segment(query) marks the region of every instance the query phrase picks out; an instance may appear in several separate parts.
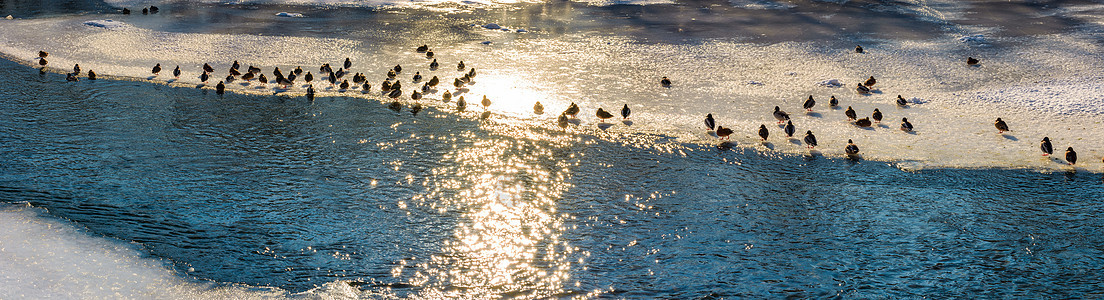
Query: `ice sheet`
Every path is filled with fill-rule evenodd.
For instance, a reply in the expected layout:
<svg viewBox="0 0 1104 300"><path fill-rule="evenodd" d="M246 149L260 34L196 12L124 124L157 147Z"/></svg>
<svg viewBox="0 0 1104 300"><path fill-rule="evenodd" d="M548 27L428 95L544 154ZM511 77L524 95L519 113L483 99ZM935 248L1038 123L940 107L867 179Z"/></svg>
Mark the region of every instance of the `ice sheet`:
<svg viewBox="0 0 1104 300"><path fill-rule="evenodd" d="M768 153L842 157L846 139L852 139L861 147L863 159L891 162L908 169L935 167L979 168L990 167L1052 170L1069 168L1060 160L1041 158L1037 142L1048 135L1058 150L1072 145L1080 153L1082 169L1099 171L1104 150L1100 75L1104 68L1093 31L1017 38L985 37L986 42L1003 46L976 47L961 41L962 34L951 34L929 41L883 41L866 45L866 53L803 42L761 44L714 40L683 44L639 43L628 37L597 37L574 33L552 38L528 37L468 26L488 41L434 46L443 68L430 72L424 55L413 52L412 46L376 45L350 39L158 32L126 25L113 30L87 25L88 16L50 19L0 21L0 51L31 66L39 49L51 51L50 66L65 70L76 63L100 73L187 86L198 86L199 67L206 62L215 66L217 75L205 89L223 77L232 60L261 67L269 74L275 65L287 72L297 66L316 73L320 96L364 97L389 101L378 93L340 92L320 82L316 67L324 62L336 65L348 56L354 60L353 72L365 72L376 91L385 71L396 64L406 65L404 102L409 100L411 70L441 77L444 85L421 101L427 105L450 107L455 104L437 101L453 79L461 75L453 66L462 59L481 73L465 94L471 104L485 94L495 101L489 110L539 125L553 124L557 113L574 101L581 105L579 132L596 133L643 132L675 137L684 142L716 143L716 137L705 133L701 125L704 114L713 113L719 124L736 130L731 139L737 147L752 147ZM842 115L848 105L866 117L876 107L886 115L883 123L868 129L852 126ZM634 110L631 126L618 121L599 122L593 112L598 107L615 111L627 103ZM776 104L792 115L799 135L786 140L770 113ZM286 90L234 83L228 89L239 92L300 96L305 92L301 85ZM856 95L854 85L870 76L878 77L875 94ZM821 141L817 151L806 150L799 138L808 129ZM1008 122L1013 132L999 135L992 123L999 116ZM898 131L901 118L907 116L917 129L912 134ZM803 112L800 104L811 94L818 102L812 113ZM761 143L755 133L761 123L772 131L767 143ZM549 114L533 115L530 111L535 100L541 100ZM178 64L185 73L179 80L165 74ZM148 68L158 62L167 70L153 78ZM676 83L668 89L658 85L660 76L668 76ZM982 64L970 67L964 63L966 56L981 57ZM827 108L829 95L840 99L841 108ZM897 94L912 102L904 108L894 105ZM823 84L838 79L842 87Z"/></svg>

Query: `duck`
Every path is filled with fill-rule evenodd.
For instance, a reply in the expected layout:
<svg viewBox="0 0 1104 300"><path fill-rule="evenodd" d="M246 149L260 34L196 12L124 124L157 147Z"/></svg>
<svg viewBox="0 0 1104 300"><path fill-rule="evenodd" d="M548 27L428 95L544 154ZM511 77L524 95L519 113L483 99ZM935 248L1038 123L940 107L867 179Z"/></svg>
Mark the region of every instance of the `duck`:
<svg viewBox="0 0 1104 300"><path fill-rule="evenodd" d="M428 84L423 84L421 91L424 93L430 93L428 92L432 89L431 88Z"/></svg>
<svg viewBox="0 0 1104 300"><path fill-rule="evenodd" d="M348 81L349 80L343 80L341 84L339 86L340 90L344 90L348 89L350 85Z"/></svg>
<svg viewBox="0 0 1104 300"><path fill-rule="evenodd" d="M401 73L403 68L402 69L401 65L397 65L392 69L397 73Z"/></svg>
<svg viewBox="0 0 1104 300"><path fill-rule="evenodd" d="M464 110L466 106L466 102L463 96L460 96L457 101L457 109L458 111L462 111Z"/></svg>
<svg viewBox="0 0 1104 300"><path fill-rule="evenodd" d="M724 126L717 126L717 128L716 133L719 138L723 138L727 140L728 140L733 131L732 129L723 127Z"/></svg>
<svg viewBox="0 0 1104 300"><path fill-rule="evenodd" d="M467 74L466 73L467 77L472 78L476 77L477 73L475 68L474 67L470 69L470 70Z"/></svg>
<svg viewBox="0 0 1104 300"><path fill-rule="evenodd" d="M1077 154L1072 147L1068 147L1065 154L1066 158L1066 160L1069 164L1070 165L1075 165L1075 164L1077 160Z"/></svg>
<svg viewBox="0 0 1104 300"><path fill-rule="evenodd" d="M389 98L395 99L399 98L402 94L402 91L398 89L392 89L392 90L388 95Z"/></svg>
<svg viewBox="0 0 1104 300"><path fill-rule="evenodd" d="M979 62L979 60L975 58L972 57L968 57L966 61L967 65L977 65Z"/></svg>
<svg viewBox="0 0 1104 300"><path fill-rule="evenodd" d="M715 122L714 118L711 113L707 115L704 121L704 122L707 128L712 132L715 128Z"/></svg>
<svg viewBox="0 0 1104 300"><path fill-rule="evenodd" d="M573 102L569 105L569 106L564 112L564 114L569 115L573 118L577 117L576 116L580 111L580 109L578 105Z"/></svg>
<svg viewBox="0 0 1104 300"><path fill-rule="evenodd" d="M366 93L369 92L371 87L370 83L366 82L364 82L361 86L362 93Z"/></svg>
<svg viewBox="0 0 1104 300"><path fill-rule="evenodd" d="M313 100L315 94L315 90L313 87L313 85L308 84L308 86L306 94L308 98L308 99Z"/></svg>
<svg viewBox="0 0 1104 300"><path fill-rule="evenodd" d="M96 74L93 70L89 70L87 75L89 80L96 80Z"/></svg>
<svg viewBox="0 0 1104 300"><path fill-rule="evenodd" d="M795 127L792 123L791 121L787 121L787 123L784 127L784 131L788 138L789 137L793 137L793 135L795 132Z"/></svg>
<svg viewBox="0 0 1104 300"><path fill-rule="evenodd" d="M858 83L856 87L856 92L860 94L869 94L871 90L867 87L863 85L861 84L863 83Z"/></svg>
<svg viewBox="0 0 1104 300"><path fill-rule="evenodd" d="M247 72L241 76L241 79L248 81L254 79L254 73Z"/></svg>
<svg viewBox="0 0 1104 300"><path fill-rule="evenodd" d="M1001 118L997 118L995 122L994 123L995 128L998 129L998 133L1003 133L1010 130L1007 124Z"/></svg>
<svg viewBox="0 0 1104 300"><path fill-rule="evenodd" d="M395 82L391 84L390 88L393 90L397 90L402 88L402 86L400 82L399 81L395 81Z"/></svg>
<svg viewBox="0 0 1104 300"><path fill-rule="evenodd" d="M621 110L621 114L623 118L624 119L628 119L631 114L631 109L625 104Z"/></svg>
<svg viewBox="0 0 1104 300"><path fill-rule="evenodd" d="M412 78L414 82L418 82L422 80L422 75L420 75L420 72L416 72L416 73Z"/></svg>
<svg viewBox="0 0 1104 300"><path fill-rule="evenodd" d="M345 69L339 69L339 70L334 73L333 74L337 77L335 78L339 79L343 78L344 75L346 75Z"/></svg>
<svg viewBox="0 0 1104 300"><path fill-rule="evenodd" d="M906 119L908 118L902 118L902 122L900 128L902 131L909 132L913 131L913 125Z"/></svg>
<svg viewBox="0 0 1104 300"><path fill-rule="evenodd" d="M392 101L387 107L397 113L400 112L401 108L401 103L397 101Z"/></svg>
<svg viewBox="0 0 1104 300"><path fill-rule="evenodd" d="M879 109L875 108L872 114L872 118L873 118L875 123L880 123L883 117L883 116Z"/></svg>
<svg viewBox="0 0 1104 300"><path fill-rule="evenodd" d="M181 74L181 71L179 66L178 65L174 68L173 73L173 74L175 78L179 78Z"/></svg>
<svg viewBox="0 0 1104 300"><path fill-rule="evenodd" d="M232 76L238 76L242 75L239 70L235 68L231 68L229 71L229 75Z"/></svg>
<svg viewBox="0 0 1104 300"><path fill-rule="evenodd" d="M155 14L159 12L159 8L156 6L150 6L149 9L150 13L151 13Z"/></svg>
<svg viewBox="0 0 1104 300"><path fill-rule="evenodd" d="M201 82L206 83L209 79L209 73L205 72L200 75Z"/></svg>
<svg viewBox="0 0 1104 300"><path fill-rule="evenodd" d="M660 84L665 87L669 87L672 85L672 81L667 77L665 76L660 80Z"/></svg>
<svg viewBox="0 0 1104 300"><path fill-rule="evenodd" d="M837 107L839 103L838 99L837 99L834 95L830 97L829 103L830 107Z"/></svg>
<svg viewBox="0 0 1104 300"><path fill-rule="evenodd" d="M428 86L434 87L438 85L439 83L439 79L437 76L433 76L427 83Z"/></svg>
<svg viewBox="0 0 1104 300"><path fill-rule="evenodd" d="M452 94L448 91L446 90L442 95L442 99L445 103L446 102L452 99Z"/></svg>
<svg viewBox="0 0 1104 300"><path fill-rule="evenodd" d="M810 112L811 112L816 102L815 101L812 96L811 94L804 102L802 106L803 106L803 108Z"/></svg>
<svg viewBox="0 0 1104 300"><path fill-rule="evenodd" d="M304 79L308 84L315 79L312 73L308 71L306 75L304 75Z"/></svg>
<svg viewBox="0 0 1104 300"><path fill-rule="evenodd" d="M896 100L896 104L899 106L905 106L908 104L907 100L902 97L902 95L898 95Z"/></svg>
<svg viewBox="0 0 1104 300"><path fill-rule="evenodd" d="M383 92L387 92L391 90L391 85L389 81L386 80L381 83L381 91Z"/></svg>
<svg viewBox="0 0 1104 300"><path fill-rule="evenodd" d="M295 83L294 82L297 77L297 76L294 72L290 72L287 76L287 81L291 83Z"/></svg>
<svg viewBox="0 0 1104 300"><path fill-rule="evenodd" d="M225 82L227 83L231 83L233 82L235 78L231 75L229 75L225 78Z"/></svg>
<svg viewBox="0 0 1104 300"><path fill-rule="evenodd" d="M394 70L389 70L386 75L388 79L392 79L396 78L397 74Z"/></svg>
<svg viewBox="0 0 1104 300"><path fill-rule="evenodd" d="M862 84L867 87L871 87L876 84L877 81L876 80L873 76L871 76Z"/></svg>
<svg viewBox="0 0 1104 300"><path fill-rule="evenodd" d="M127 15L131 14L131 11L127 8L123 8L122 10L122 14Z"/></svg>
<svg viewBox="0 0 1104 300"><path fill-rule="evenodd" d="M431 70L436 70L438 67L439 69L439 64L435 58L429 65L429 66Z"/></svg>
<svg viewBox="0 0 1104 300"><path fill-rule="evenodd" d="M803 139L808 148L814 148L817 146L817 142L816 137L812 134L811 130L806 132L806 134Z"/></svg>
<svg viewBox="0 0 1104 300"><path fill-rule="evenodd" d="M278 67L274 67L273 75L277 77L277 78L281 78L284 77L284 76L282 72ZM236 70L236 68L233 69Z"/></svg>
<svg viewBox="0 0 1104 300"><path fill-rule="evenodd" d="M418 100L422 98L422 94L417 91L413 91L410 96L412 100Z"/></svg>
<svg viewBox="0 0 1104 300"><path fill-rule="evenodd" d="M850 156L853 156L858 154L860 149L856 146L850 138L847 145L845 148L845 153Z"/></svg>
<svg viewBox="0 0 1104 300"><path fill-rule="evenodd" d="M845 116L847 116L849 121L855 120L857 119L857 115L855 111L850 105L845 112Z"/></svg>
<svg viewBox="0 0 1104 300"><path fill-rule="evenodd" d="M269 81L266 76L267 75L261 74L258 77L258 81L263 84L267 84Z"/></svg>
<svg viewBox="0 0 1104 300"><path fill-rule="evenodd" d="M1040 144L1040 148L1043 153L1042 156L1048 156L1052 154L1053 154L1053 147L1049 138L1050 137L1044 137L1041 142Z"/></svg>
<svg viewBox="0 0 1104 300"><path fill-rule="evenodd" d="M73 82L78 81L78 80L77 76L73 73L68 73L67 72L66 77L67 82Z"/></svg>
<svg viewBox="0 0 1104 300"><path fill-rule="evenodd" d="M465 69L465 65L463 61L460 61L457 66L457 70L459 71L463 71Z"/></svg>
<svg viewBox="0 0 1104 300"><path fill-rule="evenodd" d="M485 95L483 95L481 102L481 103L485 110L486 109L491 105L491 100Z"/></svg>
<svg viewBox="0 0 1104 300"><path fill-rule="evenodd" d="M46 58L49 54L48 52L40 50L38 53L39 58Z"/></svg>
<svg viewBox="0 0 1104 300"><path fill-rule="evenodd" d="M769 136L769 132L765 125L761 125L758 131L758 136L760 137L762 141L766 141Z"/></svg>
<svg viewBox="0 0 1104 300"><path fill-rule="evenodd" d="M606 111L602 108L598 108L596 112L596 116L603 122L605 122L605 120L613 117L613 115L607 111Z"/></svg>
<svg viewBox="0 0 1104 300"><path fill-rule="evenodd" d="M203 71L207 73L213 73L214 71L213 67L211 67L208 63L204 63L203 67Z"/></svg>
<svg viewBox="0 0 1104 300"><path fill-rule="evenodd" d="M330 85L334 85L336 84L337 76L333 73L331 72L327 78L327 80L332 84ZM281 78L278 74L277 76L277 80L279 80L279 78Z"/></svg>
<svg viewBox="0 0 1104 300"><path fill-rule="evenodd" d="M304 72L301 66L297 66L295 70L293 70L293 74L297 75L301 75ZM256 72L260 72L261 71L258 67L256 70ZM251 67L250 72L253 72L253 70Z"/></svg>
<svg viewBox="0 0 1104 300"><path fill-rule="evenodd" d="M231 69L240 69L240 64L236 59L232 64Z"/></svg>
<svg viewBox="0 0 1104 300"><path fill-rule="evenodd" d="M152 68L152 72L154 75L158 75L158 74L162 69L162 68L159 63Z"/></svg>
<svg viewBox="0 0 1104 300"><path fill-rule="evenodd" d="M328 63L323 63L325 64L321 65L319 69L320 73L321 74L325 74L333 71Z"/></svg>
<svg viewBox="0 0 1104 300"><path fill-rule="evenodd" d="M858 53L864 53L864 50L862 46L861 45L857 45L855 48L855 52Z"/></svg>
<svg viewBox="0 0 1104 300"><path fill-rule="evenodd" d="M73 68L73 72L75 75L79 75L81 70L79 64L75 64Z"/></svg>
<svg viewBox="0 0 1104 300"><path fill-rule="evenodd" d="M222 80L216 86L216 94L220 95L220 96L224 94L225 90L225 86Z"/></svg>
<svg viewBox="0 0 1104 300"><path fill-rule="evenodd" d="M870 118L861 118L863 119L856 120L854 123L854 125L861 127L868 127L872 126L872 122L868 119Z"/></svg>
<svg viewBox="0 0 1104 300"><path fill-rule="evenodd" d="M48 62L45 58L40 58L38 61L39 65L41 66L45 66L49 63Z"/></svg>
<svg viewBox="0 0 1104 300"><path fill-rule="evenodd" d="M538 101L534 104L533 109L534 113L537 114L543 114L544 108L542 104ZM560 117L564 117L562 113Z"/></svg>
<svg viewBox="0 0 1104 300"><path fill-rule="evenodd" d="M422 44L424 45L419 46L416 48L416 52L425 52L429 50L429 49L428 45Z"/></svg>
<svg viewBox="0 0 1104 300"><path fill-rule="evenodd" d="M346 58L343 64L344 69L350 69L352 65L350 58Z"/></svg>
<svg viewBox="0 0 1104 300"><path fill-rule="evenodd" d="M557 125L562 128L566 128L568 124L568 118L565 114L561 114L557 119Z"/></svg>
<svg viewBox="0 0 1104 300"><path fill-rule="evenodd" d="M776 123L780 124L785 121L790 119L789 115L785 112L780 110L781 109L777 106L776 105L774 109L773 116L779 121Z"/></svg>
<svg viewBox="0 0 1104 300"><path fill-rule="evenodd" d="M460 78L456 78L453 83L454 87L458 90L462 87L463 87L464 83Z"/></svg>
<svg viewBox="0 0 1104 300"><path fill-rule="evenodd" d="M434 56L434 52L432 51L427 51L426 54L426 58L433 58Z"/></svg>

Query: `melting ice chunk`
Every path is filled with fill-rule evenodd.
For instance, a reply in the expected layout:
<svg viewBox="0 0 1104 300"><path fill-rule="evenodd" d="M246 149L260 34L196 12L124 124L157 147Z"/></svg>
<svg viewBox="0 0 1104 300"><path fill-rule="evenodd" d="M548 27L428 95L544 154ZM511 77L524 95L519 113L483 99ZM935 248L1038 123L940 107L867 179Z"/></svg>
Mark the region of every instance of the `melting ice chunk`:
<svg viewBox="0 0 1104 300"><path fill-rule="evenodd" d="M821 81L817 83L817 85L826 87L830 87L837 88L842 86L841 80L837 79L829 79L827 80Z"/></svg>
<svg viewBox="0 0 1104 300"><path fill-rule="evenodd" d="M109 29L120 29L128 25L122 22L108 19L105 20L96 20L88 21L84 22L85 25Z"/></svg>
<svg viewBox="0 0 1104 300"><path fill-rule="evenodd" d="M278 12L280 13L275 14L276 16L285 17L301 18L305 16L304 15L300 13Z"/></svg>

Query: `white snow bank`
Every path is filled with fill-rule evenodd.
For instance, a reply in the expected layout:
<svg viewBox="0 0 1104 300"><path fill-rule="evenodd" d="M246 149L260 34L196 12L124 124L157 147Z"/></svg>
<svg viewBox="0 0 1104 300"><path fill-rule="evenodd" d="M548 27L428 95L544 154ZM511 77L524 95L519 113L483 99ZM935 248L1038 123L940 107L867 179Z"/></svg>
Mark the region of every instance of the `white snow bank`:
<svg viewBox="0 0 1104 300"><path fill-rule="evenodd" d="M0 298L7 299L251 299L282 297L287 294L281 290L233 285L221 285L187 279L166 268L164 263L158 260L144 257L130 245L121 241L92 236L68 223L43 217L33 207L4 205L0 209L0 287Z"/></svg>

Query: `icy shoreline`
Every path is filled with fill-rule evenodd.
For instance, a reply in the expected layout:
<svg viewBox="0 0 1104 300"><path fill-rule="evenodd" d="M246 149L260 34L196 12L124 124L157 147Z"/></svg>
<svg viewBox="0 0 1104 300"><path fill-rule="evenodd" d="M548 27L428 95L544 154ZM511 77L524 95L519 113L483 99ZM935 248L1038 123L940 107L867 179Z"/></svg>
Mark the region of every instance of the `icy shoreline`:
<svg viewBox="0 0 1104 300"><path fill-rule="evenodd" d="M702 134L701 118L712 112L720 125L734 129L733 146L798 155L811 155L800 141L803 131L812 130L821 142L813 156L842 157L845 140L854 138L866 160L893 162L908 170L931 168L991 168L1067 170L1072 167L1039 156L1038 142L1044 135L1053 139L1058 159L1070 144L1081 154L1077 169L1100 172L1104 143L1096 134L1104 130L1104 105L1088 93L1104 90L1104 85L1090 76L1103 65L1098 59L1085 59L1078 72L1070 72L1061 57L1070 53L1097 53L1097 47L1068 36L1051 36L1015 49L988 54L980 67L971 68L945 54L960 52L958 39L873 45L865 54L834 52L803 43L766 45L714 42L697 45L640 45L616 41L603 45L587 40L496 45L446 45L438 49L438 58L448 64L462 59L481 70L479 81L466 94L470 103L484 94L497 101L489 108L499 114L551 124L557 113L573 101L583 107L580 127L593 128L599 123L592 115L595 108L615 109L627 103L634 109L633 127L613 121L599 130L611 132L648 132L676 137L681 142L717 143L713 135ZM432 72L423 69L427 60L407 48L382 45L367 46L353 40L239 35L170 33L125 26L111 30L85 25L86 17L1 21L0 52L13 61L34 67L37 50L48 49L51 69L61 73L76 63L105 77L163 83L175 86L212 88L223 76L214 75L205 86L198 81L199 66L210 62L221 75L233 60L249 58L242 65L256 64L268 74L275 65L287 72L298 66L314 73L321 62L338 63L345 57L354 58L353 72L365 72L374 92L365 94L354 88L342 93L322 82L323 75L315 74L318 97L335 96L390 100L378 93L381 74L397 62L428 77L437 74L444 83L420 102L450 111L455 102L442 103L440 96L458 73L451 65ZM555 67L535 66L525 63L530 56L568 65L592 59L571 54L595 50L622 52L615 60L564 78ZM306 92L303 84L284 90L271 83L263 87L238 81L227 86L231 92L301 96ZM849 105L865 117L876 107L886 115L884 124L865 129L850 125L841 114ZM726 72L726 65L681 68L694 56L749 64L758 73ZM790 112L799 131L794 139L786 139L769 114L775 104ZM875 95L863 96L852 92L854 82L873 74L880 79ZM1010 59L1046 47L1053 56L1025 59L1021 65ZM672 88L657 88L649 82L661 74L672 76L677 81ZM1013 132L1001 136L991 124L998 116L1009 122ZM819 102L812 113L804 113L799 104L810 94ZM915 134L896 130L903 116L917 126ZM410 74L403 72L404 102L409 102L409 91L421 85L407 81ZM760 143L755 133L761 123L772 131L767 143ZM764 55L799 57L800 61L753 60ZM542 115L532 115L530 106L539 99L549 111ZM37 38L36 30L71 33L57 38ZM891 103L898 93L913 101L906 107L897 107ZM827 108L827 97L833 95L841 99L841 107ZM154 78L148 68L160 62L165 70ZM179 80L167 75L176 64L184 71ZM841 87L817 85L832 79L840 80ZM1047 38L1069 44L1068 49L1057 48ZM543 52L541 43L551 44L557 52ZM552 85L535 85L527 81L552 81ZM627 78L608 81L588 78L615 78L626 74ZM270 48L262 46L275 43L288 47ZM697 81L694 74L712 74Z"/></svg>

